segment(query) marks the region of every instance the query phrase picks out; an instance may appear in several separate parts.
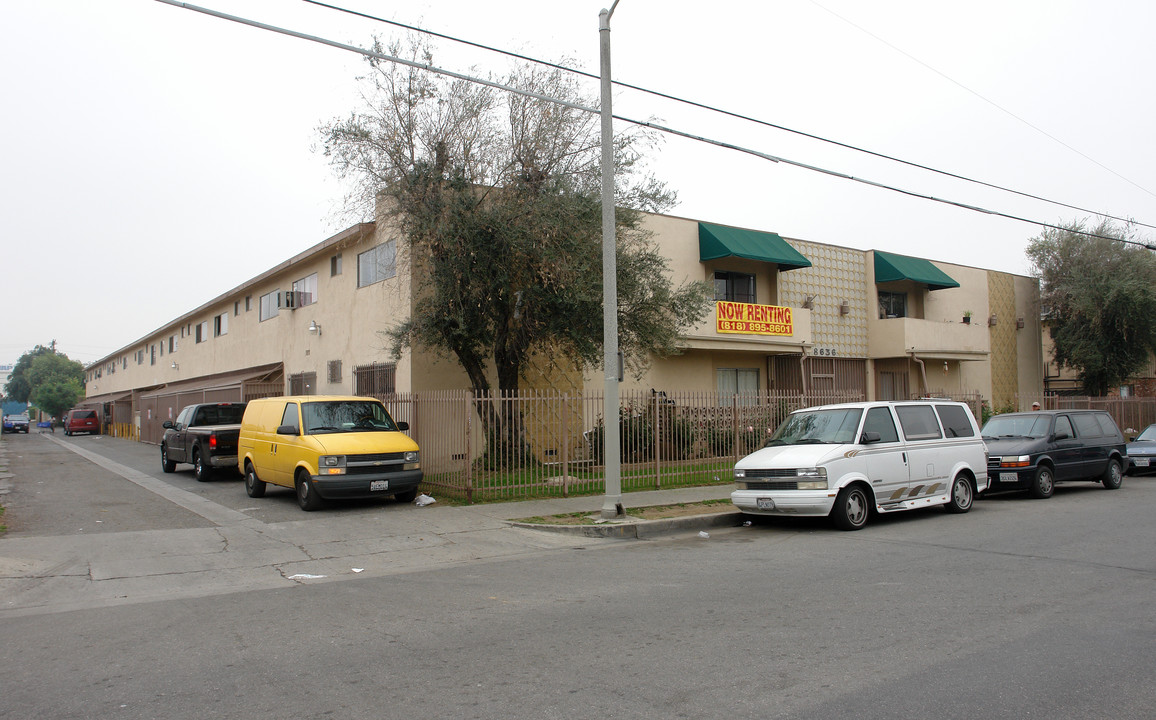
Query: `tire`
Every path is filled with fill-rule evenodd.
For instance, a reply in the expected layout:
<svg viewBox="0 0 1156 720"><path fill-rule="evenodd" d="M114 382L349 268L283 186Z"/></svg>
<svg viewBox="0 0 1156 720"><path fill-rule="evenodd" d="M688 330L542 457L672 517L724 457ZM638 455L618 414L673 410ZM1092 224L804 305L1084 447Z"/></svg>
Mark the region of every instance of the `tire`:
<svg viewBox="0 0 1156 720"><path fill-rule="evenodd" d="M168 459L167 448L163 443L161 446L161 457L162 471L165 473L173 473L177 463Z"/></svg>
<svg viewBox="0 0 1156 720"><path fill-rule="evenodd" d="M1036 473L1029 488L1030 497L1041 499L1052 497L1055 487L1055 483L1053 470L1049 466L1042 465L1037 468Z"/></svg>
<svg viewBox="0 0 1156 720"><path fill-rule="evenodd" d="M245 463L245 484L247 495L253 498L261 498L265 496L267 485L264 481L259 480L251 463Z"/></svg>
<svg viewBox="0 0 1156 720"><path fill-rule="evenodd" d="M194 477L200 482L206 482L210 480L213 473L212 468L204 463L203 459L203 455L199 450L194 449L192 462L194 467Z"/></svg>
<svg viewBox="0 0 1156 720"><path fill-rule="evenodd" d="M1118 489L1121 487L1123 478L1122 468L1119 460L1114 458L1109 460L1108 466L1100 480L1105 489Z"/></svg>
<svg viewBox="0 0 1156 720"><path fill-rule="evenodd" d="M398 493L394 496L398 502L405 503L411 503L416 499L418 491L416 487L413 489Z"/></svg>
<svg viewBox="0 0 1156 720"><path fill-rule="evenodd" d="M869 517L871 505L867 491L860 485L851 485L840 491L831 512L830 517L837 528L844 530L859 530L865 526Z"/></svg>
<svg viewBox="0 0 1156 720"><path fill-rule="evenodd" d="M295 477L295 486L298 503L302 510L309 512L319 509L323 504L323 500L312 486L309 478L306 473L299 470Z"/></svg>
<svg viewBox="0 0 1156 720"><path fill-rule="evenodd" d="M950 513L965 513L970 510L974 502L975 494L969 478L965 475L961 473L956 476L952 483L948 502L945 507L946 511Z"/></svg>

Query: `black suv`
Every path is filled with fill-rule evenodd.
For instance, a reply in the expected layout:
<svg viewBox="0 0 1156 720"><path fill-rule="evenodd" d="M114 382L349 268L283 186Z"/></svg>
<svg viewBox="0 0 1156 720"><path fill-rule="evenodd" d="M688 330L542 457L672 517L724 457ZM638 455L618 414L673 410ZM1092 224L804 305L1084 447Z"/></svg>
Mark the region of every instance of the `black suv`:
<svg viewBox="0 0 1156 720"><path fill-rule="evenodd" d="M1107 489L1116 489L1120 487L1127 462L1126 447L1122 434L1108 412L1089 410L1063 410L1002 414L991 417L980 432L989 450L988 471L991 491L1018 490L1027 489L1033 497L1044 498L1052 496L1057 482L1085 480L1099 482Z"/></svg>

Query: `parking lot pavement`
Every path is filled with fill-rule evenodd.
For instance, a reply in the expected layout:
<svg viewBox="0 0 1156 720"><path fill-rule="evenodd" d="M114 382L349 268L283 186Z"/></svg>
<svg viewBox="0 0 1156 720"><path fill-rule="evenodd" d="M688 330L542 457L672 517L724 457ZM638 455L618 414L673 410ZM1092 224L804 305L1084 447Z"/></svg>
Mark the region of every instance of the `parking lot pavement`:
<svg viewBox="0 0 1156 720"><path fill-rule="evenodd" d="M411 572L446 564L490 561L513 556L618 542L614 537L585 537L514 526L511 519L568 512L599 511L602 496L467 506L379 504L364 508L307 514L287 509L288 498L275 499L272 513L244 495L243 485L233 478L207 488L183 475L161 476L155 448L117 438L32 435L0 443L0 474L7 457L12 492L2 502L11 509L10 533L0 538L0 614L26 614L277 587L302 582L319 582ZM639 506L727 496L730 486L627 494L627 505Z"/></svg>

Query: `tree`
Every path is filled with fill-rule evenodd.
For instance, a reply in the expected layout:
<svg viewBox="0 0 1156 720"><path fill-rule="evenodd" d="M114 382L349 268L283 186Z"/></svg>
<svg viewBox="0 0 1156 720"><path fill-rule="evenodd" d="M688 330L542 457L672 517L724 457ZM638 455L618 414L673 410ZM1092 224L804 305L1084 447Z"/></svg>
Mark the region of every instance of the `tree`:
<svg viewBox="0 0 1156 720"><path fill-rule="evenodd" d="M417 343L457 358L480 396L493 390L487 367L495 367L498 391L516 393L530 355L541 352L588 367L602 362L600 146L597 114L460 80L448 80L421 70L371 59L365 110L322 127L326 153L340 176L357 181L349 203L366 213L373 202L402 231L417 296L412 316L388 331L396 355ZM620 345L632 370L641 372L652 354L673 354L680 333L703 317L709 308L710 289L704 282L672 287L666 262L641 227L642 212L669 208L675 196L643 170L642 159L655 137L644 131L629 131L615 137ZM582 94L575 79L557 70L519 69L501 83L587 107L597 104ZM433 61L426 45L414 45L408 54L426 64Z"/></svg>
<svg viewBox="0 0 1156 720"><path fill-rule="evenodd" d="M1121 241L1131 239L1132 227L1121 227L1104 218L1092 230L1086 230L1086 222L1074 222L1061 229L1048 229L1030 241L1027 253L1041 282L1041 299L1046 323L1052 338L1056 363L1075 369L1085 394L1103 395L1143 368L1156 350L1156 258L1150 251ZM1119 240L1095 238L1080 234L1084 232Z"/></svg>
<svg viewBox="0 0 1156 720"><path fill-rule="evenodd" d="M32 391L32 387L27 377L32 362L38 357L55 353L53 341L52 347L37 345L33 350L23 353L13 368L5 385L5 394L11 400L24 403L29 401Z"/></svg>
<svg viewBox="0 0 1156 720"><path fill-rule="evenodd" d="M50 415L58 417L71 408L84 396L84 369L81 364L54 350L55 343L48 347L37 345L34 349L23 354L17 362L5 387L7 392L14 400L31 403Z"/></svg>

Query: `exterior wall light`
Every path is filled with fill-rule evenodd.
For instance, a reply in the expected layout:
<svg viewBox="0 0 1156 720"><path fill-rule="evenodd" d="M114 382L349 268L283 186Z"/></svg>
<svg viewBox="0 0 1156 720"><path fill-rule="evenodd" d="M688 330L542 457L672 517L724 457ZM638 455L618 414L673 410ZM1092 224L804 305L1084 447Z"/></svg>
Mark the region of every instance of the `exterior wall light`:
<svg viewBox="0 0 1156 720"><path fill-rule="evenodd" d="M989 318L988 323L990 327L997 325L997 317L994 312Z"/></svg>
<svg viewBox="0 0 1156 720"><path fill-rule="evenodd" d="M179 369L179 365L174 360L171 364L171 368L174 369Z"/></svg>
<svg viewBox="0 0 1156 720"><path fill-rule="evenodd" d="M843 300L839 307L839 315L849 315L850 311L849 301Z"/></svg>
<svg viewBox="0 0 1156 720"><path fill-rule="evenodd" d="M807 295L802 303L802 308L809 310L813 308L814 300L815 296Z"/></svg>
<svg viewBox="0 0 1156 720"><path fill-rule="evenodd" d="M307 330L311 333L316 333L320 337L322 333L321 330L321 326L314 321L311 321L311 323Z"/></svg>

